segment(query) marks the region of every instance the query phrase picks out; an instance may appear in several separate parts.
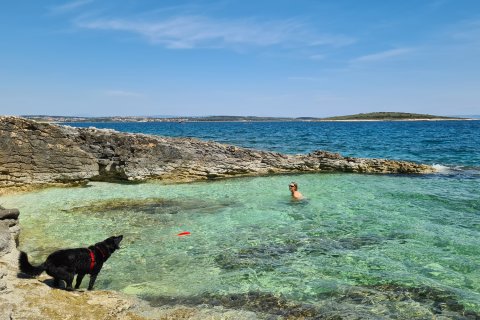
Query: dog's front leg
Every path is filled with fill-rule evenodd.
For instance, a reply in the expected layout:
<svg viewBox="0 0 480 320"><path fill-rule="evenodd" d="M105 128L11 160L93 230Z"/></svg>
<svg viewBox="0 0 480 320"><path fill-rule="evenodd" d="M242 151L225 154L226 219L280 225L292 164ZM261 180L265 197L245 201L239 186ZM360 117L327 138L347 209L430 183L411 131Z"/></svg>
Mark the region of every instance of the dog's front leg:
<svg viewBox="0 0 480 320"><path fill-rule="evenodd" d="M85 273L79 273L77 276L76 282L75 289L78 289L79 288L82 281L85 275Z"/></svg>
<svg viewBox="0 0 480 320"><path fill-rule="evenodd" d="M96 279L98 274L98 273L94 274L91 274L89 283L88 290L92 290Z"/></svg>

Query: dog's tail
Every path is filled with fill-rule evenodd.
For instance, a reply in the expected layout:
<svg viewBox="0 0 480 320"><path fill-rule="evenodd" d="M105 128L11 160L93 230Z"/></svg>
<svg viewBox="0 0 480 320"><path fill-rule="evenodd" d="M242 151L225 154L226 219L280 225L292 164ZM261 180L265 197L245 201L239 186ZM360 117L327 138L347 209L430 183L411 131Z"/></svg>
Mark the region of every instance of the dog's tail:
<svg viewBox="0 0 480 320"><path fill-rule="evenodd" d="M24 273L32 276L36 276L39 275L45 270L44 263L38 266L34 266L29 263L27 254L21 250L19 258L19 267L20 271Z"/></svg>

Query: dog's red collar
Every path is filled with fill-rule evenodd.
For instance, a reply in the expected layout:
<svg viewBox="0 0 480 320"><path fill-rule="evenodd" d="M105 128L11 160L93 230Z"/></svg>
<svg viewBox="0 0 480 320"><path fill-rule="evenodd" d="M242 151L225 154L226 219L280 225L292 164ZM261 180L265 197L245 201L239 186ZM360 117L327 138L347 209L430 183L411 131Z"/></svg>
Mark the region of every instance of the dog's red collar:
<svg viewBox="0 0 480 320"><path fill-rule="evenodd" d="M95 264L95 256L92 250L88 249L87 249L89 252L91 260L90 265L90 273L93 269Z"/></svg>

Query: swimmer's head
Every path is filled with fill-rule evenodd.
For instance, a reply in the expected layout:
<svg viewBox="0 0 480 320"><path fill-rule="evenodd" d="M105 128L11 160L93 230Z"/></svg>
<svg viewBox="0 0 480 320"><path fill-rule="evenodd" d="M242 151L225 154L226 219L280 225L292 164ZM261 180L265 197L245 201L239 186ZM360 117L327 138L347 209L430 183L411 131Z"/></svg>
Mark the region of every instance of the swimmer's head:
<svg viewBox="0 0 480 320"><path fill-rule="evenodd" d="M291 182L289 185L289 189L292 190L292 187L294 191L297 191L298 190L298 186L296 182Z"/></svg>

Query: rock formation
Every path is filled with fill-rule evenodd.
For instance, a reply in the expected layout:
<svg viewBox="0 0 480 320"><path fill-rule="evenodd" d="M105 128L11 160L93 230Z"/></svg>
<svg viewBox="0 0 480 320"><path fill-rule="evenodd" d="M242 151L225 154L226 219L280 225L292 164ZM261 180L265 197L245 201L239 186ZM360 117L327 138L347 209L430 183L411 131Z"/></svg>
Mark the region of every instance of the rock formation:
<svg viewBox="0 0 480 320"><path fill-rule="evenodd" d="M368 159L344 157L338 154L321 151L317 151L306 155L288 155L272 152L260 151L190 138L170 138L150 135L122 133L111 130L103 130L91 128L77 128L37 122L21 118L0 116L0 188L33 186L60 183L76 183L94 180L99 181L143 181L149 179L160 179L170 181L187 181L238 176L301 172L347 172L370 173L431 173L435 170L430 166L408 162L379 159Z"/></svg>

